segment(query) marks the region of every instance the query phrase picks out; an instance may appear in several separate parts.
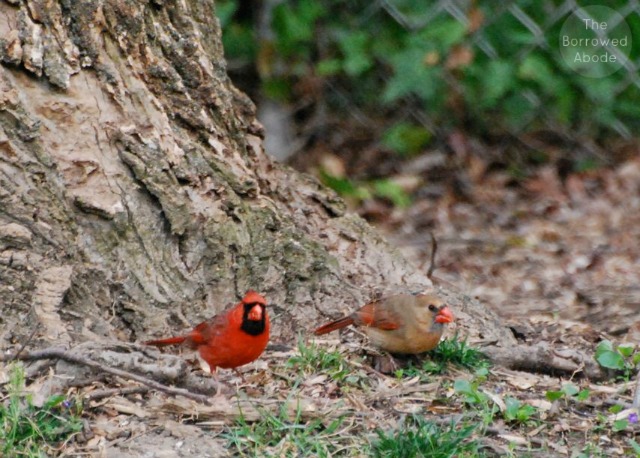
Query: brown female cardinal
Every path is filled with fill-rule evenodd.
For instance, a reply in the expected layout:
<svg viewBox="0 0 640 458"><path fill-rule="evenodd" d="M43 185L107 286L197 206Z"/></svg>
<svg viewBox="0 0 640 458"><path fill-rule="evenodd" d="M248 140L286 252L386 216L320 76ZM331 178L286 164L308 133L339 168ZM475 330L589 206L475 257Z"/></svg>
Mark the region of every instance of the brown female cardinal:
<svg viewBox="0 0 640 458"><path fill-rule="evenodd" d="M181 336L144 342L148 345L160 346L180 344L184 343L193 349L197 349L201 358L208 364L210 371L215 375L217 367L234 369L251 362L258 358L263 352L269 341L270 323L266 308L266 301L264 297L250 289L241 301L232 308L225 312L199 324L188 334Z"/></svg>
<svg viewBox="0 0 640 458"><path fill-rule="evenodd" d="M437 346L442 335L444 323L452 323L454 318L449 308L440 298L433 294L424 293L420 294L398 294L369 303L347 316L319 327L314 331L314 335L322 335L349 325L360 326L374 345L390 353L403 354L417 354L431 350Z"/></svg>

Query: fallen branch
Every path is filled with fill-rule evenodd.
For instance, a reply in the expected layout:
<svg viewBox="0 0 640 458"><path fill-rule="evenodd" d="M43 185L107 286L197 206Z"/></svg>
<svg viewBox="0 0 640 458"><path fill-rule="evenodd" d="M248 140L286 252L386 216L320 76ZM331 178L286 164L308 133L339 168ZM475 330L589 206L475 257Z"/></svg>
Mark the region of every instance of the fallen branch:
<svg viewBox="0 0 640 458"><path fill-rule="evenodd" d="M121 377L139 382L149 387L168 394L175 395L179 395L205 404L210 405L210 397L194 393L185 389L167 386L155 381L140 375L108 366L90 359L80 356L72 354L61 348L50 348L42 350L29 352L24 352L20 354L4 355L0 355L0 361L6 362L15 360L16 359L24 361L33 361L45 359L56 359L63 360L70 363L90 367L99 371L104 372Z"/></svg>
<svg viewBox="0 0 640 458"><path fill-rule="evenodd" d="M509 348L497 347L489 347L482 348L482 352L486 354L495 364L514 370L520 370L529 372L572 376L577 373L581 373L586 377L592 380L604 380L608 375L591 357L576 349L558 349L546 342L540 342L534 345L517 345Z"/></svg>

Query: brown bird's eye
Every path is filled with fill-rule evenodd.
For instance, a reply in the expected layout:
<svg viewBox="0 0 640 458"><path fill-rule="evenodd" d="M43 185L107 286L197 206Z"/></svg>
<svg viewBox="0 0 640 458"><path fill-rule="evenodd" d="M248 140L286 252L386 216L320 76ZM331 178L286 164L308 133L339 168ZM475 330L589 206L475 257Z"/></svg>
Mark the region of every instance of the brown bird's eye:
<svg viewBox="0 0 640 458"><path fill-rule="evenodd" d="M429 310L433 312L437 311L437 306L433 304L430 304L428 308L429 308Z"/></svg>

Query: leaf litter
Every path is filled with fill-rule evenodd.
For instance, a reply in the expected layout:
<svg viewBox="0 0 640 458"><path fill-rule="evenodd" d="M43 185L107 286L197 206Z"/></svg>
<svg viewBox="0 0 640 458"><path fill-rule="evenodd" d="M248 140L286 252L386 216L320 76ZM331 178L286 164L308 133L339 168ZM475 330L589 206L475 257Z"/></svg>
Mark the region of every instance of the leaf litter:
<svg viewBox="0 0 640 458"><path fill-rule="evenodd" d="M223 372L220 380L228 387L224 396L207 406L185 398L142 389L136 382L112 378L87 380L80 386L70 389L67 395L87 400L84 407L85 431L60 451L60 455L143 456L149 450L174 456L215 456L238 453L225 435L242 421L250 424L277 417L291 428L322 422L326 430L318 429L317 439L332 442L328 454L361 456L376 439L375 430L393 431L412 414L439 423L470 421L481 425L472 433L486 456L622 456L636 452L631 442L639 430L636 412L631 406L635 381L612 380L598 384L578 377L559 378L553 375L494 368L483 374L449 365L442 374L401 377L371 370L369 350L359 344L361 336L349 331L339 345L337 339L316 342L325 349L338 352L345 361L344 373L330 375L325 371L298 371L287 362L300 352L295 348L266 353L262 359L242 370L245 379ZM517 339L528 342L552 342L594 351L597 343L606 338L637 344L640 325L640 248L640 159L633 158L614 167L560 177L554 167L543 167L520 186L511 186L504 173L476 163L465 194L473 200L461 199L443 185L439 197L416 198L410 207L400 209L376 202L376 215L385 214L378 224L390 240L419 266L429 260L428 231L433 231L439 244L436 278L453 284L493 308L512 329ZM521 421L506 420L508 397L536 410ZM478 404L470 403L454 389L455 381L464 379L477 384ZM265 456L296 456L296 449L285 439L263 448ZM27 389L40 390L53 372L32 379ZM342 421L336 431L325 433L333 421ZM105 396L90 402L90 393L105 392ZM487 411L492 412L488 424L480 420ZM197 443L200 453L187 444Z"/></svg>

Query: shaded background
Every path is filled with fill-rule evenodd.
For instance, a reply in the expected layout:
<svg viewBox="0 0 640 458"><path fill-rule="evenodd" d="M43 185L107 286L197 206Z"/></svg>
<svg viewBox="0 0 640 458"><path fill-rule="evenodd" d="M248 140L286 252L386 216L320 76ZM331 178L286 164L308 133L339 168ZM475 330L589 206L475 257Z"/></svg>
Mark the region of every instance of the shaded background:
<svg viewBox="0 0 640 458"><path fill-rule="evenodd" d="M384 230L390 240L418 264L426 262L429 250L428 231L433 231L440 243L437 276L492 306L533 340L557 326L560 337L567 327L576 327L590 341L598 340L597 330L625 336L638 325L640 258L638 254L640 175L638 140L640 117L640 4L633 0L606 3L625 19L633 45L626 65L605 78L583 77L565 64L560 54L560 33L567 18L583 1L518 1L501 3L486 1L337 1L322 0L243 2L233 0L217 2L230 73L235 83L255 101L267 130L267 149L274 156L316 176L342 196L355 211Z"/></svg>

